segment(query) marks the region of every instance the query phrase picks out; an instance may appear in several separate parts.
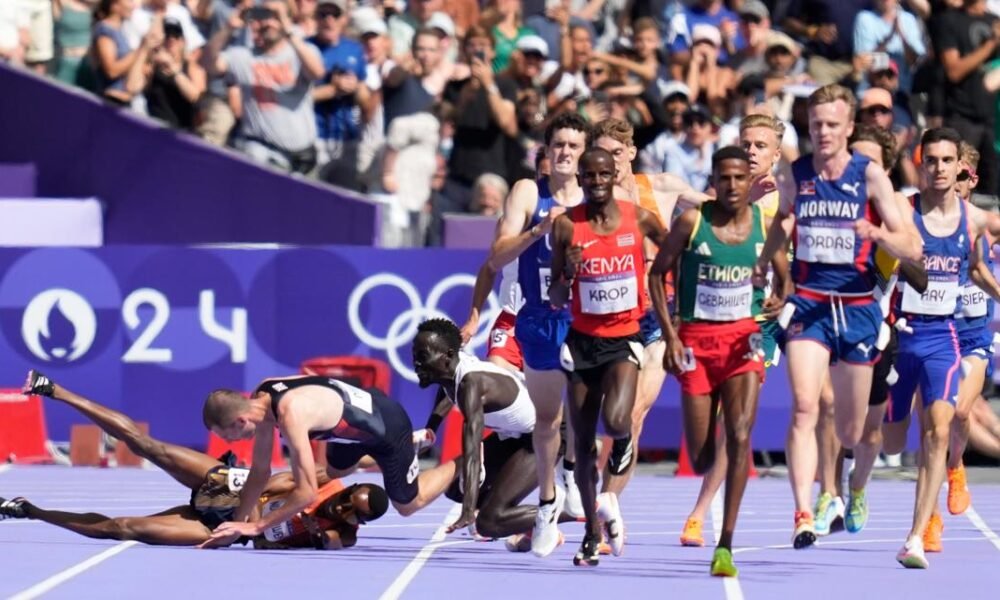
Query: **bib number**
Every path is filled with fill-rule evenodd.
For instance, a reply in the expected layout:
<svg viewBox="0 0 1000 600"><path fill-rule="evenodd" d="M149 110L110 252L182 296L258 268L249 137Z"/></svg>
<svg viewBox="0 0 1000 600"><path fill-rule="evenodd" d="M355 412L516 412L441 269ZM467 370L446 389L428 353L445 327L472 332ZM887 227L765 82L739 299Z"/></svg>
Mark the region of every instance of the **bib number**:
<svg viewBox="0 0 1000 600"><path fill-rule="evenodd" d="M239 468L228 468L227 477L227 487L234 492L239 492L244 485L249 474L249 469Z"/></svg>
<svg viewBox="0 0 1000 600"><path fill-rule="evenodd" d="M914 314L942 316L954 314L959 291L958 281L952 278L943 280L939 279L930 279L924 293L920 294L908 284L904 284L902 307L903 312Z"/></svg>
<svg viewBox="0 0 1000 600"><path fill-rule="evenodd" d="M987 313L987 304L986 293L976 285L969 285L964 288L962 295L962 316L969 318L984 317Z"/></svg>
<svg viewBox="0 0 1000 600"><path fill-rule="evenodd" d="M627 272L595 278L579 278L579 288L582 312L587 314L602 315L618 313L628 311L638 307L638 282L635 272Z"/></svg>
<svg viewBox="0 0 1000 600"><path fill-rule="evenodd" d="M845 223L845 226L827 225L817 225L813 226L797 225L797 236L795 248L797 258L805 262L826 264L841 265L853 264L855 256L855 244L856 238L852 223Z"/></svg>
<svg viewBox="0 0 1000 600"><path fill-rule="evenodd" d="M545 302L549 302L549 287L551 284L551 269L546 267L544 268L539 268L539 292L541 300Z"/></svg>
<svg viewBox="0 0 1000 600"><path fill-rule="evenodd" d="M694 318L713 321L734 321L747 318L752 316L751 306L753 294L753 289L750 283L730 287L711 285L707 283L699 282L696 288L696 300L694 308Z"/></svg>

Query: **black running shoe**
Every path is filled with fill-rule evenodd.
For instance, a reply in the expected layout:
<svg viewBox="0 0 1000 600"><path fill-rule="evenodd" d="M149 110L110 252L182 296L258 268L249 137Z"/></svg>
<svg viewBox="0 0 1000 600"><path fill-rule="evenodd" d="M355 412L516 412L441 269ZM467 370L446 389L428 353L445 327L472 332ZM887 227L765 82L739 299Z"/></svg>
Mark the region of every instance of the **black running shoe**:
<svg viewBox="0 0 1000 600"><path fill-rule="evenodd" d="M596 536L592 536L588 534L583 539L580 549L574 557L573 562L575 566L597 566L599 563L599 548L601 539L600 535Z"/></svg>
<svg viewBox="0 0 1000 600"><path fill-rule="evenodd" d="M0 520L13 519L23 519L28 517L24 506L26 500L20 497L9 500L0 497Z"/></svg>
<svg viewBox="0 0 1000 600"><path fill-rule="evenodd" d="M54 394L54 382L43 374L36 370L30 370L23 388L23 393L31 395L38 395L50 397Z"/></svg>

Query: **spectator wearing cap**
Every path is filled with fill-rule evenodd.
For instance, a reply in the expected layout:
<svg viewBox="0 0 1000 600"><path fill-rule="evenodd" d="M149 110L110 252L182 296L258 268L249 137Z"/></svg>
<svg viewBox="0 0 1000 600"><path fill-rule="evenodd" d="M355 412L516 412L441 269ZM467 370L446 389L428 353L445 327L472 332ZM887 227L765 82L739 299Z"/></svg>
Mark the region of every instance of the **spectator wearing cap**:
<svg viewBox="0 0 1000 600"><path fill-rule="evenodd" d="M732 71L718 63L721 51L722 39L719 29L706 23L700 23L694 26L691 36L690 59L686 75L686 81L693 101L703 103L716 115L723 115L726 107L728 91L732 84Z"/></svg>
<svg viewBox="0 0 1000 600"><path fill-rule="evenodd" d="M765 61L767 68L764 74L765 80L765 98L769 100L782 94L785 87L792 84L802 83L810 80L809 76L804 71L805 65L800 56L801 48L790 37L779 31L772 31L768 37Z"/></svg>
<svg viewBox="0 0 1000 600"><path fill-rule="evenodd" d="M131 0L100 0L95 9L94 18L96 22L92 42L95 67L96 91L105 101L118 106L129 106L132 100L144 87L144 69L150 53L163 42L162 17L156 16L155 24L143 38L137 49L133 47L123 28L134 10L134 5Z"/></svg>
<svg viewBox="0 0 1000 600"><path fill-rule="evenodd" d="M711 171L711 157L717 146L710 113L703 107L694 105L683 114L684 136L680 141L670 137L661 144L655 143L643 151L640 160L643 172L652 173L668 172L680 177L693 188L698 191L704 191L708 186L708 182Z"/></svg>
<svg viewBox="0 0 1000 600"><path fill-rule="evenodd" d="M660 28L652 18L640 18L634 22L632 27L631 50L635 56L635 60L611 53L593 51L593 57L601 59L616 68L624 70L631 74L637 76L646 86L651 86L659 79L669 80L671 78L666 68L660 61L658 52L661 46Z"/></svg>
<svg viewBox="0 0 1000 600"><path fill-rule="evenodd" d="M893 134L895 138L897 159L895 165L890 172L890 178L897 189L918 185L918 175L909 150L915 139L915 130L907 127L894 127L894 104L892 94L887 90L880 88L870 88L861 97L858 107L858 121L862 124L874 127Z"/></svg>
<svg viewBox="0 0 1000 600"><path fill-rule="evenodd" d="M187 52L194 58L198 58L198 54L192 54L201 49L205 43L205 39L201 32L195 24L190 11L183 4L169 0L147 0L133 11L124 29L132 46L138 46L153 25L155 17L159 15L163 18L168 18L178 23L182 29Z"/></svg>
<svg viewBox="0 0 1000 600"><path fill-rule="evenodd" d="M458 45L456 42L456 29L453 20L446 12L439 11L432 14L430 18L425 22L423 26L436 31L441 39L441 50L444 57L450 62L455 62L458 58Z"/></svg>
<svg viewBox="0 0 1000 600"><path fill-rule="evenodd" d="M572 0L556 0L545 2L544 13L528 16L525 20L525 24L547 43L550 51L550 59L562 64L562 57L571 53L570 26L574 24L585 27L586 22L572 16L573 12Z"/></svg>
<svg viewBox="0 0 1000 600"><path fill-rule="evenodd" d="M422 29L436 29L449 37L453 41L456 31L453 21L446 11L446 2L442 0L409 0L406 12L395 12L388 19L389 35L392 41L392 56L397 57L403 57L411 52L415 33ZM457 53L453 43L448 41L443 44L443 50L447 59L454 61L457 57Z"/></svg>
<svg viewBox="0 0 1000 600"><path fill-rule="evenodd" d="M855 16L862 10L868 8L871 0L791 0L783 26L784 30L804 41L809 51L808 72L815 82L820 85L843 82L853 86L850 75L855 71L854 61L853 34Z"/></svg>
<svg viewBox="0 0 1000 600"><path fill-rule="evenodd" d="M435 207L436 216L448 212L467 212L471 200L473 183L481 174L491 172L510 180L507 165L507 143L518 134L516 108L518 84L506 74L495 75L490 65L495 64L494 37L484 28L477 26L469 29L463 44L463 54L469 66L470 75L466 78L452 81L445 87L444 100L455 107L455 124L454 145L449 162L449 174L444 194L450 205L445 207ZM526 58L526 62L541 62L533 58ZM535 52L529 48L528 54Z"/></svg>
<svg viewBox="0 0 1000 600"><path fill-rule="evenodd" d="M153 50L146 69L146 87L144 92L149 115L164 122L173 128L193 131L195 120L197 103L206 89L206 73L197 60L189 59L183 28L180 22L168 17L163 23L164 40L162 45Z"/></svg>
<svg viewBox="0 0 1000 600"><path fill-rule="evenodd" d="M853 33L854 52L856 56L855 65L861 71L854 76L859 80L858 91L863 92L868 86L866 72L874 70L884 70L891 60L896 63L900 89L908 94L912 88L912 70L918 60L926 54L927 50L924 44L922 29L916 17L899 6L898 0L873 0L873 10L861 10L855 19Z"/></svg>
<svg viewBox="0 0 1000 600"><path fill-rule="evenodd" d="M348 22L347 0L319 0L315 12L317 27L316 35L308 40L320 51L325 72L315 83L312 92L317 132L317 158L321 180L357 190L358 149L363 123L360 107L367 102L368 88L362 85L367 75L364 53L359 43L343 35Z"/></svg>
<svg viewBox="0 0 1000 600"><path fill-rule="evenodd" d="M366 74L363 85L369 91L364 96L367 100L360 103L364 126L358 148L358 173L363 189L367 190L375 184L373 177L378 169L372 169L385 138L385 122L382 98L382 67L389 59L391 44L386 23L376 11L364 15L362 9L355 9L352 14L354 29L360 38L363 47L366 63Z"/></svg>
<svg viewBox="0 0 1000 600"><path fill-rule="evenodd" d="M756 74L762 74L768 70L764 56L767 49L772 29L769 8L760 0L745 0L738 11L741 34L747 44L733 56L730 65L738 77Z"/></svg>
<svg viewBox="0 0 1000 600"><path fill-rule="evenodd" d="M244 13L233 12L227 25L213 36L206 46L204 60L210 73L227 76L241 91L242 113L239 129L238 147L257 162L295 173L308 174L316 167L316 119L313 107L312 83L324 75L323 62L318 50L294 31L285 2L266 2L247 10L245 16L254 48L233 46L223 51L234 31L243 28Z"/></svg>
<svg viewBox="0 0 1000 600"><path fill-rule="evenodd" d="M494 39L495 57L493 61L493 70L498 73L506 69L518 41L523 37L530 35L537 35L535 31L523 23L523 9L521 0L495 0L489 10L484 13L483 20L484 24L491 24L490 31Z"/></svg>
<svg viewBox="0 0 1000 600"><path fill-rule="evenodd" d="M696 0L672 17L669 27L670 34L668 40L671 56L671 69L675 78L681 79L692 57L692 47L695 43L693 35L696 27L700 25L712 26L719 31L720 43L718 60L721 65L728 65L731 56L743 48L746 43L740 31L738 15L726 7L723 0Z"/></svg>
<svg viewBox="0 0 1000 600"><path fill-rule="evenodd" d="M691 106L691 92L687 85L678 81L671 81L662 83L659 90L662 98L662 103L666 116L666 128L663 133L663 139L673 139L679 141L683 139L684 133L684 115Z"/></svg>

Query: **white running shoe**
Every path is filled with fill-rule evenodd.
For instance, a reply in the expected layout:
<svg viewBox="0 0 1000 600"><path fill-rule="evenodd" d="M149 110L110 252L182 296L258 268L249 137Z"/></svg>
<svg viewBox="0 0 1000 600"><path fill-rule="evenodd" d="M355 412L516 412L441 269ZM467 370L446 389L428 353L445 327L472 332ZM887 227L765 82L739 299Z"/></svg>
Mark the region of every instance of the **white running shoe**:
<svg viewBox="0 0 1000 600"><path fill-rule="evenodd" d="M598 516L603 523L606 538L613 554L619 556L623 555L625 544L625 528L616 493L606 492L598 495L597 500L597 508Z"/></svg>
<svg viewBox="0 0 1000 600"><path fill-rule="evenodd" d="M566 493L565 512L571 516L581 518L585 516L580 492L575 480L575 473L571 470L565 470L561 464L558 469L559 480L565 488Z"/></svg>
<svg viewBox="0 0 1000 600"><path fill-rule="evenodd" d="M552 553L559 544L560 534L558 527L558 518L564 509L566 497L566 491L557 482L555 486L555 499L553 503L539 506L531 539L531 550L536 556L545 557Z"/></svg>
<svg viewBox="0 0 1000 600"><path fill-rule="evenodd" d="M918 536L911 536L897 554L896 558L898 562L907 568L916 569L926 569L930 566L926 558L922 539Z"/></svg>

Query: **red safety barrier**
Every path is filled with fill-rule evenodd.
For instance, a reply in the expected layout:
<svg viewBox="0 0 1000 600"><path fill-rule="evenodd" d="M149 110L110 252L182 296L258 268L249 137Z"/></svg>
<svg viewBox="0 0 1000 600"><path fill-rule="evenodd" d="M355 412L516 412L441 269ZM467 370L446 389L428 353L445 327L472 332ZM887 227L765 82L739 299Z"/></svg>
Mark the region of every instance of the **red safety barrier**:
<svg viewBox="0 0 1000 600"><path fill-rule="evenodd" d="M42 399L37 396L26 396L17 388L0 389L0 462L6 461L21 464L49 463L54 462L48 447L48 438Z"/></svg>
<svg viewBox="0 0 1000 600"><path fill-rule="evenodd" d="M206 454L218 459L228 451L232 451L237 459L237 466L248 467L252 464L253 450L253 439L241 440L234 442L227 442L210 431ZM275 429L271 465L272 469L284 468L286 464L282 452L281 438Z"/></svg>

